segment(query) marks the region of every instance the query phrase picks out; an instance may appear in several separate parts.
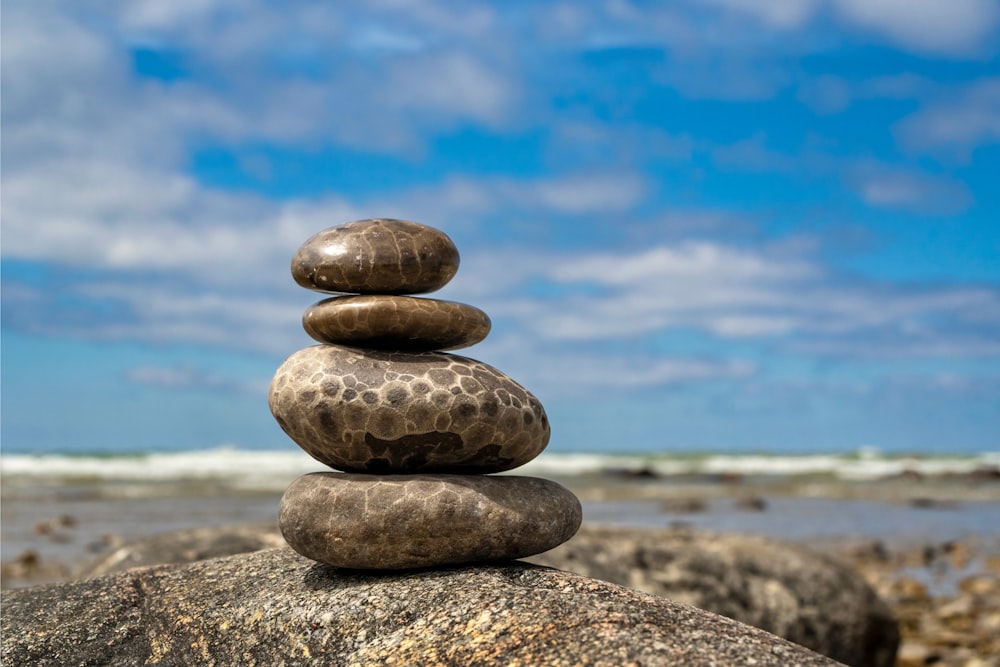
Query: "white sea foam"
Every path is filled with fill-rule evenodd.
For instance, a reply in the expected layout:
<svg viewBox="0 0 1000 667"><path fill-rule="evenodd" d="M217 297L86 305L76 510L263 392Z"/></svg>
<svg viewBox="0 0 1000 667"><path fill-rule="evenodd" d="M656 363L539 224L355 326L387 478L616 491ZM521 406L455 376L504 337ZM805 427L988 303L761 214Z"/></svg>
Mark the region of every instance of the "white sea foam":
<svg viewBox="0 0 1000 667"><path fill-rule="evenodd" d="M1000 451L963 456L922 455L918 456L886 456L871 449L849 454L762 455L758 454L686 454L622 455L547 452L513 472L517 474L564 477L597 475L607 471L650 471L665 477L688 475L789 477L811 475L854 481L870 480L907 473L928 476L969 473L983 468L1000 469ZM280 489L300 474L325 468L300 450L251 451L228 447L218 449L161 453L108 455L38 454L5 454L0 457L0 468L5 484L86 481L169 483L187 481L213 482L242 488Z"/></svg>
<svg viewBox="0 0 1000 667"><path fill-rule="evenodd" d="M550 475L586 475L612 470L635 472L646 470L665 477L688 475L789 477L806 475L825 476L854 481L875 479L904 474L935 476L951 474L966 474L983 469L1000 469L1000 451L963 456L885 456L869 448L853 454L816 454L782 455L741 454L616 456L612 455L545 453L519 470L527 474Z"/></svg>
<svg viewBox="0 0 1000 667"><path fill-rule="evenodd" d="M0 456L0 469L6 482L82 481L137 482L219 481L231 486L254 488L280 487L301 474L319 469L321 465L300 450L276 451L252 451L229 448L219 448L210 450L139 454L105 455L41 455L17 454Z"/></svg>

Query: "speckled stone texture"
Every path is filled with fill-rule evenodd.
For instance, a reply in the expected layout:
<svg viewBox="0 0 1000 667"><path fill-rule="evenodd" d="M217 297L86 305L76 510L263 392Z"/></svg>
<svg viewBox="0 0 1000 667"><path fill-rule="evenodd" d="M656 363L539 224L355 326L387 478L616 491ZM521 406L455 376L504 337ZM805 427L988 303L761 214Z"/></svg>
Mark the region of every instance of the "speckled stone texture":
<svg viewBox="0 0 1000 667"><path fill-rule="evenodd" d="M320 342L387 350L408 351L453 350L470 346L482 341L490 332L491 322L486 313L472 306L455 302L395 295L362 295L337 297L323 300L307 309L303 317L303 327L310 336Z"/></svg>
<svg viewBox="0 0 1000 667"><path fill-rule="evenodd" d="M570 491L547 479L515 476L459 475L371 475L328 473L312 473L299 477L283 494L279 516L280 529L288 544L303 556L338 567L364 569L407 569L514 559L544 552L570 539L579 527L583 515L579 501Z"/></svg>
<svg viewBox="0 0 1000 667"><path fill-rule="evenodd" d="M514 469L537 456L547 445L550 435L549 421L540 402L519 384L487 364L453 354L429 352L409 353L366 350L330 345L320 345L302 349L288 358L275 374L269 393L269 408L283 430L312 457L336 469L352 472L387 473L427 472L488 473Z"/></svg>
<svg viewBox="0 0 1000 667"><path fill-rule="evenodd" d="M323 230L306 241L293 258L291 268L293 277L298 284L309 289L331 292L398 294L415 294L431 292L444 286L456 274L459 264L459 254L452 240L441 231L419 223L390 219L373 219L353 222Z"/></svg>
<svg viewBox="0 0 1000 667"><path fill-rule="evenodd" d="M839 664L765 632L689 606L573 574L521 563L395 573L368 574L341 570L312 562L285 548L201 562L185 567L155 567L81 582L4 592L0 660L4 667L87 665L129 666L140 665L460 665L521 667L579 665L626 667L755 665L759 667L830 667Z"/></svg>

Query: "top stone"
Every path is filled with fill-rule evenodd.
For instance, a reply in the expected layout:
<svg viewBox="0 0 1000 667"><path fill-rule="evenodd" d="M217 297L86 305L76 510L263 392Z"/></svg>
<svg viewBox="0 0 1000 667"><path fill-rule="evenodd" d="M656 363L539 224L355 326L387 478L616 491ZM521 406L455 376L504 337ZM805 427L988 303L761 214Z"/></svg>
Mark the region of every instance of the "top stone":
<svg viewBox="0 0 1000 667"><path fill-rule="evenodd" d="M459 261L458 249L446 234L429 226L407 221L391 219L372 219L348 223L321 231L309 239L301 246L292 260L291 269L294 280L305 288L327 292L371 294L414 294L432 292L444 286L457 272Z"/></svg>

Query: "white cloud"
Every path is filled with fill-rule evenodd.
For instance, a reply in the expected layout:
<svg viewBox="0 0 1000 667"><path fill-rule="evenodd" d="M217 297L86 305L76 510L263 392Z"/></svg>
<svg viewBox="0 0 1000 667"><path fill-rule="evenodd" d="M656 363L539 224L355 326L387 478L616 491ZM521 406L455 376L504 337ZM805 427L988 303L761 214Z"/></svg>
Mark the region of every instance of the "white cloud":
<svg viewBox="0 0 1000 667"><path fill-rule="evenodd" d="M791 80L788 70L780 61L791 55L814 51L831 39L823 33L809 30L810 20L820 3L810 0L772 0L765 2L738 0L716 0L709 2L638 4L623 0L590 6L588 13L573 12L566 31L544 30L543 35L553 34L558 38L576 40L567 44L570 49L586 48L612 53L618 51L663 55L662 62L652 61L640 65L655 82L673 88L686 97L694 99L757 100L770 98ZM554 9L550 11L535 10L533 24L546 26L559 22L566 12ZM525 25L530 35L535 29Z"/></svg>
<svg viewBox="0 0 1000 667"><path fill-rule="evenodd" d="M714 4L731 11L747 14L769 27L780 29L792 29L802 27L812 16L820 4L817 0L709 0L710 4Z"/></svg>
<svg viewBox="0 0 1000 667"><path fill-rule="evenodd" d="M721 337L730 338L751 338L765 336L780 335L793 332L797 330L808 328L807 324L801 317L785 315L741 315L727 316L723 315L715 318L711 325L710 330Z"/></svg>
<svg viewBox="0 0 1000 667"><path fill-rule="evenodd" d="M281 266L282 274L297 246L318 230L355 219L383 215L424 221L444 228L470 226L494 209L515 206L527 211L567 214L597 214L626 210L640 202L645 193L644 181L633 173L579 174L521 181L504 178L450 179L440 185L383 195L375 201L349 201L336 197L275 203L253 195L212 191L177 173L147 169L112 160L61 159L8 175L4 185L4 250L6 256L107 269L150 273L168 271L225 284L255 282Z"/></svg>
<svg viewBox="0 0 1000 667"><path fill-rule="evenodd" d="M180 281L142 280L118 276L112 279L77 279L60 287L59 292L21 289L12 293L9 286L4 286L4 300L18 311L7 325L16 330L38 336L104 341L132 341L170 345L190 345L260 352L281 356L311 342L300 327L302 311L320 297L297 288L286 274L270 274L268 287L254 292L232 286L227 289L203 285L189 286Z"/></svg>
<svg viewBox="0 0 1000 667"><path fill-rule="evenodd" d="M465 121L499 127L511 119L519 98L517 77L505 59L514 47L501 40L490 40L499 50L470 47L470 41L492 25L492 13L475 10L450 12L465 20L420 6L357 13L293 3L288 8L250 2L234 9L232 3L188 2L184 3L123 3L118 14L105 8L38 5L6 12L4 38L5 134L18 141L12 152L5 145L5 158L38 156L39 143L64 148L72 141L89 140L88 156L128 150L146 159L182 166L192 142L209 138L218 142L273 141L311 147L331 143L374 151L419 154L425 128L448 128ZM133 77L130 46L164 47L181 55L198 75L167 84ZM369 49L362 54L344 47L358 22L387 34L430 34L435 39L425 48ZM441 19L428 33L426 22ZM71 127L80 135L65 136Z"/></svg>
<svg viewBox="0 0 1000 667"><path fill-rule="evenodd" d="M717 381L745 381L757 376L758 364L734 355L721 357L700 355L677 356L658 354L636 349L618 350L612 353L584 342L564 341L553 342L517 333L494 333L486 341L463 353L494 365L527 387L544 401L554 398L578 397L582 394L593 395L595 389L619 392L642 391L657 388Z"/></svg>
<svg viewBox="0 0 1000 667"><path fill-rule="evenodd" d="M887 76L879 76L864 81L858 87L858 92L861 96L871 99L909 99L922 100L940 92L941 84L929 79L910 72Z"/></svg>
<svg viewBox="0 0 1000 667"><path fill-rule="evenodd" d="M654 284L661 288L695 278L709 279L722 283L738 284L748 280L760 281L801 279L816 274L816 268L796 258L779 259L710 242L688 242L675 247L660 247L629 255L596 254L573 259L565 259L548 271L555 280L563 282L590 281L601 284L638 286Z"/></svg>
<svg viewBox="0 0 1000 667"><path fill-rule="evenodd" d="M967 186L961 181L912 169L873 163L861 163L847 173L848 183L867 204L880 208L900 210L919 215L947 215L962 212L972 203L972 196Z"/></svg>
<svg viewBox="0 0 1000 667"><path fill-rule="evenodd" d="M640 204L648 194L648 185L640 175L630 170L574 172L531 178L453 176L436 185L418 187L382 195L376 202L358 202L357 210L377 211L378 215L423 221L448 230L482 229L489 226L494 214L501 212L508 217L522 214L530 218L545 216L598 215L626 211Z"/></svg>
<svg viewBox="0 0 1000 667"><path fill-rule="evenodd" d="M597 386L608 389L633 389L721 379L739 379L751 377L757 370L752 363L741 360L718 361L691 359L651 358L618 358L606 355L583 358L575 356L547 356L537 363L537 369L533 375L537 375L539 384L546 384L546 377L575 390Z"/></svg>
<svg viewBox="0 0 1000 667"><path fill-rule="evenodd" d="M102 339L195 343L262 350L280 354L308 342L298 326L302 308L316 298L293 287L286 264L297 245L320 228L364 216L372 205L336 199L273 204L242 195L205 192L193 183L90 168L90 180L59 179L79 186L55 197L35 188L43 179L12 179L5 187L5 253L97 270L98 276L67 287L67 293L86 302L120 304L130 316L70 324L47 321L36 332ZM811 255L810 246L784 245L742 247L711 240L687 241L626 251L561 254L545 248L492 247L463 250L463 269L441 297L472 302L488 311L501 330L522 332L539 342L559 364L576 356L559 349L563 343L645 339L676 330L693 330L728 339L763 340L792 337L801 346L812 340L814 353L839 354L856 343L852 337L878 332L894 337L900 350L910 349L903 342L922 340L920 350L948 344L944 329L976 321L977 314L998 311L998 296L991 291L958 288L910 293L883 285L839 284ZM378 214L398 214L460 231L502 204L520 203L526 210L549 209L559 214L595 214L636 204L641 189L627 175L615 177L570 177L549 182L467 178L380 199ZM667 364L631 376L666 378L679 367ZM878 203L896 205L910 201L889 198ZM633 364L628 355L611 363Z"/></svg>
<svg viewBox="0 0 1000 667"><path fill-rule="evenodd" d="M185 387L194 385L197 371L193 366L189 366L170 368L160 368L147 366L130 369L125 375L127 380L134 383L168 387Z"/></svg>
<svg viewBox="0 0 1000 667"><path fill-rule="evenodd" d="M803 354L869 360L934 359L988 359L1000 356L1000 343L991 337L953 335L946 338L938 336L924 339L891 338L884 340L819 339L797 342L791 345L790 349Z"/></svg>
<svg viewBox="0 0 1000 667"><path fill-rule="evenodd" d="M801 158L785 153L773 150L766 145L767 139L763 132L758 132L748 138L728 145L716 147L711 153L716 164L724 168L732 168L751 172L788 171L801 167Z"/></svg>
<svg viewBox="0 0 1000 667"><path fill-rule="evenodd" d="M912 151L942 154L967 161L973 152L979 147L1000 142L1000 78L991 78L974 82L958 92L950 91L903 120L894 127L894 131L904 146Z"/></svg>
<svg viewBox="0 0 1000 667"><path fill-rule="evenodd" d="M378 25L365 25L352 32L348 39L348 43L351 47L363 51L378 51L412 53L422 50L426 45L417 35L393 30L389 27Z"/></svg>
<svg viewBox="0 0 1000 667"><path fill-rule="evenodd" d="M798 99L804 103L818 114L825 115L839 113L848 107L851 102L852 94L850 86L843 78L831 75L825 75L805 81L799 89Z"/></svg>
<svg viewBox="0 0 1000 667"><path fill-rule="evenodd" d="M827 349L832 354L882 338L898 348L903 357L922 349L947 348L952 339L980 340L996 327L996 320L983 319L985 313L1000 313L1000 292L976 287L905 289L882 284L838 281L800 249L746 249L703 241L618 254L494 256L491 264L474 255L470 279L480 287L473 291L476 303L487 308L497 323L514 323L517 331L530 331L529 338L552 345L607 341L644 341L672 331L697 330L719 338L754 340L782 339L800 347L808 340L817 353ZM520 293L525 281L552 280L551 290L531 299ZM972 346L969 354L980 354L984 348Z"/></svg>
<svg viewBox="0 0 1000 667"><path fill-rule="evenodd" d="M385 79L377 82L365 97L377 105L409 112L428 110L440 115L461 119L476 120L499 127L511 116L517 95L515 83L495 69L489 67L468 53L451 52L416 58L400 59L390 65Z"/></svg>
<svg viewBox="0 0 1000 667"><path fill-rule="evenodd" d="M153 31L176 30L208 19L225 5L237 7L245 11L249 8L246 2L229 2L223 3L218 0L178 0L174 2L164 3L153 0L132 0L121 4L121 18L124 25L135 30Z"/></svg>
<svg viewBox="0 0 1000 667"><path fill-rule="evenodd" d="M316 229L309 226L315 222L296 205L278 206L254 197L208 192L183 176L98 160L62 160L7 176L4 187L4 251L7 256L66 264L72 266L130 271L148 275L168 271L224 283L258 281L261 272L253 267L273 267ZM346 205L332 200L323 208L333 219L342 221L354 213Z"/></svg>
<svg viewBox="0 0 1000 667"><path fill-rule="evenodd" d="M685 97L698 100L704 99L728 101L761 101L771 99L792 82L792 75L775 54L757 52L751 48L749 54L738 50L715 52L706 49L695 54L689 59L685 57L673 58L656 75L657 82L666 84L676 89Z"/></svg>
<svg viewBox="0 0 1000 667"><path fill-rule="evenodd" d="M259 381L250 381L228 378L192 364L183 364L169 367L144 365L128 369L124 374L124 379L129 383L168 389L184 390L191 389L206 389L248 394L260 396L266 394L267 384Z"/></svg>
<svg viewBox="0 0 1000 667"><path fill-rule="evenodd" d="M642 179L635 174L608 174L597 174L576 175L552 180L542 180L526 188L527 192L522 193L530 203L535 203L549 209L566 213L598 213L628 210L637 204L645 194L646 188Z"/></svg>
<svg viewBox="0 0 1000 667"><path fill-rule="evenodd" d="M993 0L952 0L945 2L938 0L833 0L836 9L851 23L884 35L897 44L914 51L961 56L977 52L1000 20L1000 6Z"/></svg>
<svg viewBox="0 0 1000 667"><path fill-rule="evenodd" d="M654 126L621 122L610 125L602 122L561 121L551 127L552 141L551 152L562 157L568 162L580 162L588 164L631 165L647 160L680 164L690 163L693 152L698 148L698 142L688 133L672 134Z"/></svg>

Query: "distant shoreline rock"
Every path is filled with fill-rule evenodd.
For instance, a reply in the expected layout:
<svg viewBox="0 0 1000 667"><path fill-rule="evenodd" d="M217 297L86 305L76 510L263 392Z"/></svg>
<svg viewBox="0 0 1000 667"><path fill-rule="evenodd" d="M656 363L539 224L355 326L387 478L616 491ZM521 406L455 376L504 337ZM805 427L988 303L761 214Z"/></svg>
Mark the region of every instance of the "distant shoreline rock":
<svg viewBox="0 0 1000 667"><path fill-rule="evenodd" d="M682 602L758 627L855 667L894 667L900 638L899 625L894 613L856 571L837 560L798 545L755 536L703 532L685 528L655 530L585 525L571 541L528 561L623 585L640 591Z"/></svg>

